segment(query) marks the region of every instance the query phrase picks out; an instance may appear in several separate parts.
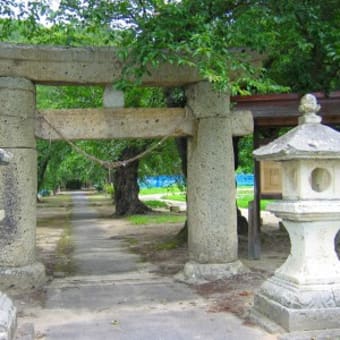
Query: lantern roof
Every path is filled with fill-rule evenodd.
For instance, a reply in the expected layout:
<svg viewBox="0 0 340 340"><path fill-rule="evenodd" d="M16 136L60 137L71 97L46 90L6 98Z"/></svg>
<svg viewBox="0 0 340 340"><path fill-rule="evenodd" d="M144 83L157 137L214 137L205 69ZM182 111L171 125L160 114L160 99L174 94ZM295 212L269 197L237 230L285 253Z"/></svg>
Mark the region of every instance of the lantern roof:
<svg viewBox="0 0 340 340"><path fill-rule="evenodd" d="M253 153L257 160L276 160L280 161L298 159L340 159L340 133L331 128L321 124L321 117L316 114L320 109L315 97L310 94L306 94L301 100L299 111L304 114L299 118L299 125L280 137L268 144L257 149Z"/></svg>

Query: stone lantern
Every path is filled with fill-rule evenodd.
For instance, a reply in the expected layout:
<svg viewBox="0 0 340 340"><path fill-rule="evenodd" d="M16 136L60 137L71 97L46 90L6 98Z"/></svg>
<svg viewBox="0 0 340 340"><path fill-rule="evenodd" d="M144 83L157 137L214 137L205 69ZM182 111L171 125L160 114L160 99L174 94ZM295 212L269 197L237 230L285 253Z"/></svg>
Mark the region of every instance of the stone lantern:
<svg viewBox="0 0 340 340"><path fill-rule="evenodd" d="M14 336L16 325L16 309L13 304L11 300L4 294L0 292L0 339L9 340L13 338ZM0 149L0 166L7 165L12 157L12 155L4 150ZM0 224L4 218L4 211L2 208L2 204L0 204ZM1 274L0 279L1 281ZM0 226L1 229L1 223Z"/></svg>
<svg viewBox="0 0 340 340"><path fill-rule="evenodd" d="M307 94L302 98L299 110L303 115L299 120L299 125L284 135L269 144L254 151L254 155L257 160L269 160L280 161L282 168L282 200L269 204L268 209L281 219L289 234L291 245L291 251L285 263L275 272L274 276L264 283L255 297L252 315L258 321L272 321L287 331L310 331L340 328L340 263L335 251L334 240L337 233L340 228L340 133L320 123L322 118L316 114L320 108L313 95Z"/></svg>

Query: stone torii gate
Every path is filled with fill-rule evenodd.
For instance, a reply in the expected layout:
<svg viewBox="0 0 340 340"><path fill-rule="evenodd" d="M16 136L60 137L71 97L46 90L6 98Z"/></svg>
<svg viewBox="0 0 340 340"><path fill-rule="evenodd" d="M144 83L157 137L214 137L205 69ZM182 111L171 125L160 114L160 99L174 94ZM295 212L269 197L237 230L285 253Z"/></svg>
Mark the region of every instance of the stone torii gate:
<svg viewBox="0 0 340 340"><path fill-rule="evenodd" d="M113 108L70 110L47 110L39 112L68 139L154 138L168 135L188 137L188 214L190 262L185 265L184 274L185 280L210 280L230 276L243 270L237 254L238 245L236 220L234 168L232 137L251 133L253 123L250 111L231 112L229 108L229 94L214 92L210 84L199 77L195 69L162 64L156 71L143 78L142 85L164 87L185 86L189 104L184 108L135 109ZM35 105L35 84L72 85L109 85L121 76L122 67L113 48L65 48L0 44L0 147L12 153L13 158L9 166L0 168L0 183L5 213L4 227L0 230L0 288L5 290L14 287L21 289L35 287L44 282L44 266L36 261L35 252L37 169L35 138L58 139L58 135L42 120L38 118Z"/></svg>

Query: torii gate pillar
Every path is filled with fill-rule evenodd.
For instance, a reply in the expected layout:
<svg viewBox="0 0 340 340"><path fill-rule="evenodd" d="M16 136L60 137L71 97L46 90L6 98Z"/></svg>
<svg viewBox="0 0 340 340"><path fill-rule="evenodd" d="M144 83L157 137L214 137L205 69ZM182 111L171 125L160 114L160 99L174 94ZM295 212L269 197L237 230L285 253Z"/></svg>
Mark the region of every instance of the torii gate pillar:
<svg viewBox="0 0 340 340"><path fill-rule="evenodd" d="M188 243L190 260L184 267L184 280L191 282L209 281L232 276L245 270L238 257L237 219L236 210L236 191L234 175L234 157L232 139L232 122L233 118L229 106L229 94L213 91L211 83L203 81L187 88L187 104L195 118L195 125L193 137L188 137L188 176L187 191L188 197Z"/></svg>
<svg viewBox="0 0 340 340"><path fill-rule="evenodd" d="M0 77L0 147L14 154L8 166L0 168L0 183L3 206L5 216L0 229L0 290L17 289L22 290L39 286L45 279L45 273L44 266L36 261L35 248L36 211L37 161L34 132L35 126L35 88L32 82L23 78Z"/></svg>

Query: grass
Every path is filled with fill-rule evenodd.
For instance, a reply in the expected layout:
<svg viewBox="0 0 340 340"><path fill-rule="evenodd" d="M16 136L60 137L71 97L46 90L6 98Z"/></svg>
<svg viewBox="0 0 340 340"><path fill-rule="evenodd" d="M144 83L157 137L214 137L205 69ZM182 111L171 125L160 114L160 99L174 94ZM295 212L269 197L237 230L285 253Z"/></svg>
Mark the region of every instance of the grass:
<svg viewBox="0 0 340 340"><path fill-rule="evenodd" d="M250 201L254 200L253 188L251 187L241 187L237 188L237 204L239 208L248 208L248 205ZM185 202L186 200L186 195L182 193L180 193L174 194L176 193L172 194L165 195L161 197L162 199ZM261 200L260 205L261 210L265 210L267 205L270 200Z"/></svg>
<svg viewBox="0 0 340 340"><path fill-rule="evenodd" d="M41 202L38 203L38 205L40 205L43 207L70 207L72 204L72 199L71 195L65 194L59 194L57 195L53 195L41 198Z"/></svg>
<svg viewBox="0 0 340 340"><path fill-rule="evenodd" d="M253 196L249 196L247 197L238 198L237 201L237 205L240 209L241 208L247 209L250 201L252 201L254 199ZM270 201L271 200L261 200L260 204L260 208L261 210L265 210L267 205Z"/></svg>
<svg viewBox="0 0 340 340"><path fill-rule="evenodd" d="M174 193L179 192L177 193L184 191L177 186L176 185L172 186L163 188L144 188L140 190L140 194L142 195L161 194L165 194Z"/></svg>
<svg viewBox="0 0 340 340"><path fill-rule="evenodd" d="M55 272L61 272L71 274L75 272L75 266L72 260L72 254L74 247L71 235L71 223L70 218L72 202L71 196L66 194L61 195L43 197L42 203L37 204L43 209L47 209L46 212L51 212L51 215L37 220L37 227L42 228L61 229L62 231L59 240L56 240L56 249L53 257L47 259L46 268L48 274L51 275ZM55 208L62 208L58 209Z"/></svg>
<svg viewBox="0 0 340 340"><path fill-rule="evenodd" d="M56 262L54 268L54 272L63 272L69 274L74 273L76 268L74 263L71 255L74 249L73 241L71 235L71 223L64 223L64 230L62 236L59 240L57 246L57 254Z"/></svg>
<svg viewBox="0 0 340 340"><path fill-rule="evenodd" d="M185 202L186 200L186 194L180 193L176 194L165 195L161 197L163 199L177 201Z"/></svg>
<svg viewBox="0 0 340 340"><path fill-rule="evenodd" d="M165 188L146 188L140 190L140 194L145 195L158 194L162 195L160 199L168 200L184 202L186 201L186 193L181 191L179 187L175 186ZM254 200L253 187L246 186L244 187L237 187L237 204L239 208L247 209L250 201ZM91 203L96 205L105 204L112 204L111 198L106 195L102 193L96 193L88 196ZM146 200L142 202L144 202L148 207L153 208L166 208L168 205L160 200ZM270 200L261 200L260 205L261 210L265 210L267 205Z"/></svg>
<svg viewBox="0 0 340 340"><path fill-rule="evenodd" d="M184 243L179 240L175 238L172 238L172 239L159 243L158 243L154 245L154 249L157 251L166 250L170 250L175 249L181 246Z"/></svg>
<svg viewBox="0 0 340 340"><path fill-rule="evenodd" d="M135 225L160 224L171 223L184 223L186 218L186 216L185 215L173 214L149 214L147 215L134 215L127 217L127 220L131 223Z"/></svg>
<svg viewBox="0 0 340 340"><path fill-rule="evenodd" d="M167 202L166 204L165 202L158 200L146 200L144 201L143 199L143 203L147 205L148 207L153 208L168 208Z"/></svg>

